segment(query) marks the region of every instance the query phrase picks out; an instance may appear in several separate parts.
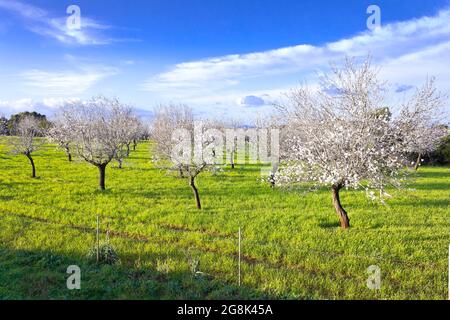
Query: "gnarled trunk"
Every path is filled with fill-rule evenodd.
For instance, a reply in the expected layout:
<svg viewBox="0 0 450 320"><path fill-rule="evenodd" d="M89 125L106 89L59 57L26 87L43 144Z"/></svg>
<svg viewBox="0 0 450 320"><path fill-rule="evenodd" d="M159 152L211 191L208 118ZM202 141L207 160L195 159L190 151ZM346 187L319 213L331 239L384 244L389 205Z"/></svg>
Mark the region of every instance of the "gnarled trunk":
<svg viewBox="0 0 450 320"><path fill-rule="evenodd" d="M99 166L98 164L99 174L99 189L101 190L105 190L105 178L106 168L107 164L100 164Z"/></svg>
<svg viewBox="0 0 450 320"><path fill-rule="evenodd" d="M269 176L269 180L270 182L271 188L275 188L276 182L276 174L278 170L280 164L276 163L272 165L272 170Z"/></svg>
<svg viewBox="0 0 450 320"><path fill-rule="evenodd" d="M68 158L68 161L71 162L72 160L72 156L70 150L70 148L68 147L64 148L66 149L66 154Z"/></svg>
<svg viewBox="0 0 450 320"><path fill-rule="evenodd" d="M332 194L333 204L338 215L340 219L340 224L342 229L348 229L350 226L350 222L347 213L343 208L340 201L339 192L342 188L342 185L334 185L332 188Z"/></svg>
<svg viewBox="0 0 450 320"><path fill-rule="evenodd" d="M417 171L420 166L422 158L422 154L420 153L419 152L418 157L414 166L414 170L416 170Z"/></svg>
<svg viewBox="0 0 450 320"><path fill-rule="evenodd" d="M195 197L197 209L201 209L201 204L199 195L198 190L195 185L195 177L190 177L190 181L189 184L191 187L193 191Z"/></svg>
<svg viewBox="0 0 450 320"><path fill-rule="evenodd" d="M36 178L36 171L34 162L33 158L32 158L30 153L27 153L25 154L26 156L29 160L31 164L32 168L32 174L31 176L32 178Z"/></svg>
<svg viewBox="0 0 450 320"><path fill-rule="evenodd" d="M184 178L183 168L180 166L179 167L179 176L180 178Z"/></svg>
<svg viewBox="0 0 450 320"><path fill-rule="evenodd" d="M234 169L235 167L234 158L235 154L234 151L231 151L230 160L231 165L231 169Z"/></svg>

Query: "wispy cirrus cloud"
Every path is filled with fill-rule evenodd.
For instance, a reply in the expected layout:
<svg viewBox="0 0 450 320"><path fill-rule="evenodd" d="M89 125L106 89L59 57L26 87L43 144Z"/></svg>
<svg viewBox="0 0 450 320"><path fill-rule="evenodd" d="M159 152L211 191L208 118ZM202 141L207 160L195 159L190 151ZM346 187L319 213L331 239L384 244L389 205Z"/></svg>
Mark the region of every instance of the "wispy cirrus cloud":
<svg viewBox="0 0 450 320"><path fill-rule="evenodd" d="M59 95L75 95L83 93L102 80L106 78L117 74L119 70L109 67L83 66L76 70L66 70L52 71L36 69L28 70L21 73L20 76L23 80L25 85L38 91L45 90L46 94Z"/></svg>
<svg viewBox="0 0 450 320"><path fill-rule="evenodd" d="M202 102L209 105L220 103L239 106L246 105L249 96L259 96L270 91L272 100L277 92L298 85L299 81L306 80L317 71L328 67L331 61L339 62L346 56L364 57L370 54L375 64L383 66L381 76L393 83L406 83L413 87L421 83L429 75L436 75L442 88L448 89L450 82L450 69L441 67L447 65L450 60L450 8L446 8L433 16L387 24L372 31L367 30L354 36L317 46L304 44L260 52L222 56L176 64L164 72L151 77L141 85L141 89L157 94L163 98L182 100L191 103ZM250 98L251 102L262 102Z"/></svg>
<svg viewBox="0 0 450 320"><path fill-rule="evenodd" d="M75 98L48 98L40 100L37 100L29 98L22 98L24 99L12 100L10 101L0 100L0 115L8 116L19 112L28 111L35 111L46 115L51 117L59 107L63 105L68 102L78 102L82 100Z"/></svg>
<svg viewBox="0 0 450 320"><path fill-rule="evenodd" d="M316 56L320 54L321 48L317 48L309 45L298 45L298 46L241 55L231 55L190 62L181 63L176 65L169 71L155 76L151 78L142 85L143 89L149 91L157 91L163 89L183 89L202 88L206 84L213 85L212 81L220 81L222 86L232 87L241 84L242 80L292 72L293 67L297 70L308 66L312 62L301 58Z"/></svg>
<svg viewBox="0 0 450 320"><path fill-rule="evenodd" d="M27 29L37 34L54 39L64 44L87 45L106 45L114 42L129 41L139 41L136 39L117 39L109 37L103 33L107 30L112 29L112 26L105 24L83 15L80 20L81 24L81 28L77 29L72 29L67 27L66 22L67 16L62 16L58 17L53 15L45 9L22 2L13 0L0 0L0 10L4 10L8 11L21 19Z"/></svg>

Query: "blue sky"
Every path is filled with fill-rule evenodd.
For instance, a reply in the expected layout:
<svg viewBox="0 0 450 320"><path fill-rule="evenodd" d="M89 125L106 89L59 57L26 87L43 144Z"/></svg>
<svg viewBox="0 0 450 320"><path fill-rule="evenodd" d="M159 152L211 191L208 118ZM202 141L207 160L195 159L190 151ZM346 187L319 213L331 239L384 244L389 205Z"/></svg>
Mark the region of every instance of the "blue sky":
<svg viewBox="0 0 450 320"><path fill-rule="evenodd" d="M450 0L327 1L267 0L148 0L144 1L94 0L77 1L53 0L18 1L12 0L0 0L0 113L8 114L24 110L36 110L50 114L66 99L84 99L97 94L116 96L142 110L151 110L160 103L177 102L189 104L200 115L235 118L249 118L271 110L273 102L278 101L284 92L304 81L314 86L314 72L326 69L331 61L340 62L346 55L360 57L371 54L375 64L382 67L381 76L389 81L394 97L401 99L430 75L436 75L440 89L447 92L450 85ZM81 10L81 30L68 30L66 26L66 7L77 4ZM381 27L375 30L368 30L366 9L373 3L381 8Z"/></svg>

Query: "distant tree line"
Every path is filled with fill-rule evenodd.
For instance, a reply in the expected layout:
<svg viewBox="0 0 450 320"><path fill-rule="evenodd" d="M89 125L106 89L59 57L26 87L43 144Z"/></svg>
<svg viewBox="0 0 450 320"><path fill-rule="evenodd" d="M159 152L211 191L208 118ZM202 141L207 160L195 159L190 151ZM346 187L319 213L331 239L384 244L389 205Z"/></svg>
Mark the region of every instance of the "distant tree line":
<svg viewBox="0 0 450 320"><path fill-rule="evenodd" d="M445 126L445 127L448 131L449 132L447 136L443 138L441 142L436 149L428 154L425 154L424 159L424 163L432 165L450 165L450 128L449 126Z"/></svg>
<svg viewBox="0 0 450 320"><path fill-rule="evenodd" d="M26 111L11 115L9 119L4 116L0 116L0 135L7 136L13 136L18 135L18 126L21 121L26 118L32 118L36 120L39 126L40 130L39 136L42 136L47 130L51 125L50 121L48 121L46 116L42 114L33 111L33 112Z"/></svg>

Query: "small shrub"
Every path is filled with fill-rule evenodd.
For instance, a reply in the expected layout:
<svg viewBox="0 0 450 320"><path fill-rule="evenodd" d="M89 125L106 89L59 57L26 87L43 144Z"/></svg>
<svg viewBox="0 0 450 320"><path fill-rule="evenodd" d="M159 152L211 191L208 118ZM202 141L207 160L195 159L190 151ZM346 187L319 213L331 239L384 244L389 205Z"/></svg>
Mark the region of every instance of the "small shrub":
<svg viewBox="0 0 450 320"><path fill-rule="evenodd" d="M108 242L104 242L99 244L99 259L98 263L111 265L115 264L119 261L119 257L116 252L114 247ZM97 244L90 249L90 250L88 254L88 260L96 262L97 260Z"/></svg>
<svg viewBox="0 0 450 320"><path fill-rule="evenodd" d="M156 270L161 273L163 274L167 274L172 270L170 258L169 260L163 260L157 259L156 264Z"/></svg>
<svg viewBox="0 0 450 320"><path fill-rule="evenodd" d="M200 259L198 253L194 249L190 248L186 251L185 255L186 254L187 261L191 272L194 276L198 276L203 274L200 270L199 272L200 263Z"/></svg>

